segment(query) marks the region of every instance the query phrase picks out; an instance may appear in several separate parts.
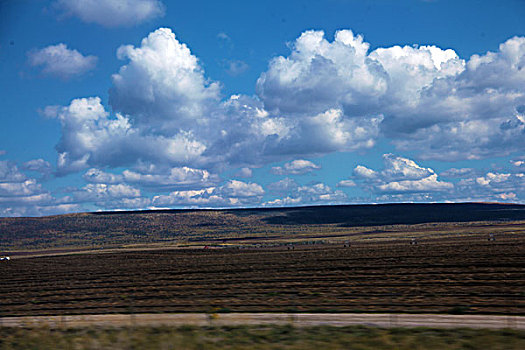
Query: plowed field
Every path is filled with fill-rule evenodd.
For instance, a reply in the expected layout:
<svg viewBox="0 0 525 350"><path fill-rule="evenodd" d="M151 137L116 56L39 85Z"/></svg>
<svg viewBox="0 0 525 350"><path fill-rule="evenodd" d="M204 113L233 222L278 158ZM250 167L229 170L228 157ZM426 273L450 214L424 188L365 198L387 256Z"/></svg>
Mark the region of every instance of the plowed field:
<svg viewBox="0 0 525 350"><path fill-rule="evenodd" d="M476 235L419 241L417 245L412 245L406 240L368 243L364 241L345 248L342 244L333 245L297 246L291 251L287 247L236 249L186 249L65 255L14 259L0 265L0 316L162 312L387 312L438 313L488 313L525 314L525 235L521 234L499 236L497 241L488 241L486 235Z"/></svg>

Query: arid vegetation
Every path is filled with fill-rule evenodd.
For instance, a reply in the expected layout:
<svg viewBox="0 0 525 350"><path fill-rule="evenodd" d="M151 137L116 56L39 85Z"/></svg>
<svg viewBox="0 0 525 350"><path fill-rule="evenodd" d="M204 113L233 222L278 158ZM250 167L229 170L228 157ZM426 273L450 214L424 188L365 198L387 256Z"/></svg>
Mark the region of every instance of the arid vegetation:
<svg viewBox="0 0 525 350"><path fill-rule="evenodd" d="M525 260L525 235L521 233L500 234L495 241L489 241L485 234L459 234L452 233L419 238L414 246L408 238L396 235L368 241L362 234L346 248L342 243L306 244L287 246L259 247L252 245L241 248L152 250L17 258L1 266L0 291L2 298L0 312L1 316L105 313L270 311L289 312L407 312L524 314Z"/></svg>
<svg viewBox="0 0 525 350"><path fill-rule="evenodd" d="M87 213L35 218L0 218L0 254L16 251L63 249L100 249L145 246L172 246L227 243L238 244L318 240L341 240L363 239L363 233L369 239L390 236L404 237L411 234L428 236L434 234L439 236L453 232L461 234L500 232L504 233L523 232L525 219L525 205L485 204L468 204L399 204L260 209L216 210L177 210L133 212Z"/></svg>
<svg viewBox="0 0 525 350"><path fill-rule="evenodd" d="M359 349L363 350L372 349L502 349L516 350L525 348L525 332L509 330L500 331L465 329L450 330L421 328L415 329L384 329L364 327L327 327L295 328L288 326L247 326L243 327L183 327L179 328L163 327L111 328L99 329L16 329L0 328L0 350L17 349L114 349L247 349Z"/></svg>

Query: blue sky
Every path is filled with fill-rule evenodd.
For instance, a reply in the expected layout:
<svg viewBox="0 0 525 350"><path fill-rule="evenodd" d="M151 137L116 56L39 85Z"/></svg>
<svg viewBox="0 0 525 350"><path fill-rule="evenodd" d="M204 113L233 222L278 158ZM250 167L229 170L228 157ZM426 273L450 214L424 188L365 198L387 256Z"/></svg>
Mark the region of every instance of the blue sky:
<svg viewBox="0 0 525 350"><path fill-rule="evenodd" d="M83 211L160 208L212 208L395 202L483 201L525 203L525 4L522 0L488 1L397 1L381 0L273 1L257 2L235 1L87 0L0 1L0 122L0 216L34 216Z"/></svg>

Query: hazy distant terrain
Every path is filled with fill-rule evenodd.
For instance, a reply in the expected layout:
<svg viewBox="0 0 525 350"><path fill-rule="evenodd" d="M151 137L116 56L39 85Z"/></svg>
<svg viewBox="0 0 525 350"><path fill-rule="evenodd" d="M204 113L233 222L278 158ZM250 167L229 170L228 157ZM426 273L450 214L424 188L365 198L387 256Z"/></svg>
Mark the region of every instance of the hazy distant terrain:
<svg viewBox="0 0 525 350"><path fill-rule="evenodd" d="M381 231L410 232L429 225L439 230L437 223L457 223L468 231L471 223L482 222L502 225L525 220L525 205L489 204L466 203L462 204L396 204L374 205L323 206L313 207L245 209L213 210L161 210L153 211L85 213L33 218L0 218L0 253L15 250L94 248L120 247L126 245L218 243L263 239L277 241L330 237L341 237L366 233L377 234Z"/></svg>

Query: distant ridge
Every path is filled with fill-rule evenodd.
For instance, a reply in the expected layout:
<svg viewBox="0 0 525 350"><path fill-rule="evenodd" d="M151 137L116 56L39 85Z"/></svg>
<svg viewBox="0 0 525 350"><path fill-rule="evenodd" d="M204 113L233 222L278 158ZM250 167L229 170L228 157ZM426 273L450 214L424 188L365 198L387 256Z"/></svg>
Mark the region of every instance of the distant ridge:
<svg viewBox="0 0 525 350"><path fill-rule="evenodd" d="M104 215L121 214L150 213L183 213L208 211L217 212L241 212L245 211L250 212L273 212L287 210L317 209L320 208L355 208L360 207L364 208L371 207L408 206L467 206L477 206L482 205L493 206L516 207L515 209L521 210L525 210L525 204L521 204L498 202L460 202L456 203L381 203L359 204L316 205L293 206L273 207L256 207L234 208L194 208L168 209L153 209L131 210L107 210L92 212L84 212L68 214L63 214L63 215L86 214Z"/></svg>
<svg viewBox="0 0 525 350"><path fill-rule="evenodd" d="M342 226L366 226L427 223L487 221L502 221L525 220L525 205L514 204L480 203L395 203L389 204L342 206L332 206L295 208L282 217L275 216L267 219L267 223L276 224L338 224Z"/></svg>
<svg viewBox="0 0 525 350"><path fill-rule="evenodd" d="M234 237L244 237L248 239L270 235L292 237L295 233L308 231L313 234L330 231L336 228L371 227L378 226L450 223L486 222L490 225L498 222L525 221L525 205L492 203L438 203L432 204L397 203L389 204L340 205L269 208L211 209L181 209L79 213L44 217L0 218L0 252L15 249L31 249L92 246L90 247L117 246L129 244L141 244L224 239Z"/></svg>
<svg viewBox="0 0 525 350"><path fill-rule="evenodd" d="M398 203L376 204L327 205L290 207L211 209L172 209L129 211L107 211L89 213L95 215L128 215L151 214L163 214L221 212L239 216L254 215L261 216L263 221L268 224L290 225L299 224L338 224L344 226L368 226L398 224L415 224L435 222L503 221L518 220L525 220L525 204L469 202L467 203Z"/></svg>

